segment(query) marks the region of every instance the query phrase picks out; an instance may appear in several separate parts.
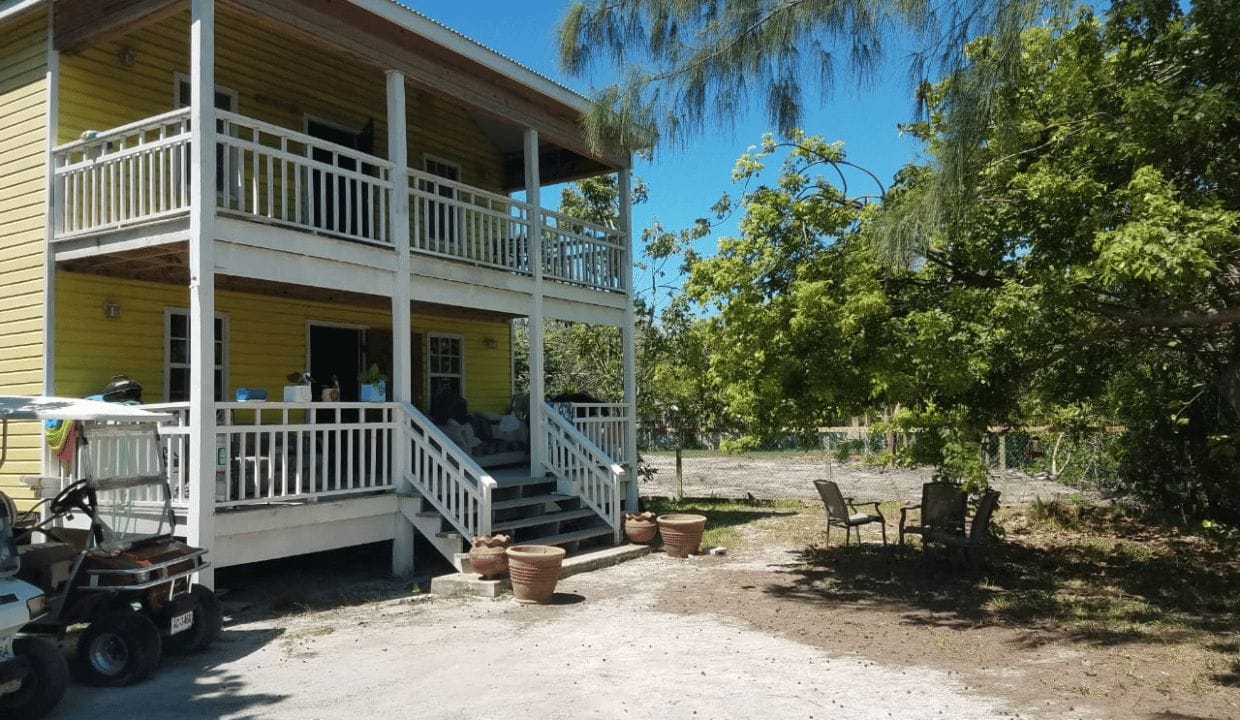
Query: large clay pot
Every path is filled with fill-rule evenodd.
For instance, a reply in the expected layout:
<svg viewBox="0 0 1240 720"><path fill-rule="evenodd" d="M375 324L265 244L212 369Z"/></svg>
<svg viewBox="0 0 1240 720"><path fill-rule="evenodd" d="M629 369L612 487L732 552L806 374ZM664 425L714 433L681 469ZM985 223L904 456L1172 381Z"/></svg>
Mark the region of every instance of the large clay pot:
<svg viewBox="0 0 1240 720"><path fill-rule="evenodd" d="M564 548L545 545L518 545L507 549L509 573L516 601L523 604L546 603L552 596L559 577L561 564L566 552Z"/></svg>
<svg viewBox="0 0 1240 720"><path fill-rule="evenodd" d="M658 529L654 513L648 512L639 513L624 513L624 531L627 538L631 543L643 545L648 544L652 541Z"/></svg>
<svg viewBox="0 0 1240 720"><path fill-rule="evenodd" d="M506 535L498 534L494 536L479 536L472 539L469 554L470 565L474 572L479 574L483 579L501 577L508 568L506 549L510 538Z"/></svg>
<svg viewBox="0 0 1240 720"><path fill-rule="evenodd" d="M698 552L707 519L705 516L694 514L666 514L658 517L657 522L659 530L662 536L665 552L672 557L683 558Z"/></svg>

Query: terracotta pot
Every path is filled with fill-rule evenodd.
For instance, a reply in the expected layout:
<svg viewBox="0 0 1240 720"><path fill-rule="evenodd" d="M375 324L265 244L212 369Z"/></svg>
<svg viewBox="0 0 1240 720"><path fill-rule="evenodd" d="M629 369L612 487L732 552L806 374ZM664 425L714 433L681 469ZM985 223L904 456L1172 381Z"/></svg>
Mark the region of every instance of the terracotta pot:
<svg viewBox="0 0 1240 720"><path fill-rule="evenodd" d="M526 604L547 602L553 594L559 577L561 564L566 552L564 548L545 545L519 545L507 549L509 572L515 598L518 603Z"/></svg>
<svg viewBox="0 0 1240 720"><path fill-rule="evenodd" d="M631 543L645 545L652 541L658 529L654 514L650 512L625 513L624 520L624 531L627 538Z"/></svg>
<svg viewBox="0 0 1240 720"><path fill-rule="evenodd" d="M707 519L705 516L694 514L666 514L658 517L657 522L663 541L665 552L672 557L683 558L698 552Z"/></svg>
<svg viewBox="0 0 1240 720"><path fill-rule="evenodd" d="M506 535L500 534L493 536L480 536L473 538L469 552L470 567L483 578L496 578L502 576L508 569L506 550L510 538Z"/></svg>

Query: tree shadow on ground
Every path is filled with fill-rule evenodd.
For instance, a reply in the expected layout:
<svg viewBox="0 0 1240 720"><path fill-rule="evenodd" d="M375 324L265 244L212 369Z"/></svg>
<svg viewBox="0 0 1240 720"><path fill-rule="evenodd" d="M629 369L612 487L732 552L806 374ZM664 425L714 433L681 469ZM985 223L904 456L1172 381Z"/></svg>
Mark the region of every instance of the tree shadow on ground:
<svg viewBox="0 0 1240 720"><path fill-rule="evenodd" d="M1137 642L1174 642L1196 633L1233 633L1240 629L1240 564L1232 554L1200 542L1172 539L1156 543L1139 543L1111 536L1106 539L1075 535L1047 543L1015 538L992 546L988 564L977 574L963 573L934 551L888 547L809 547L795 554L797 562L778 570L792 582L773 584L767 592L789 600L827 604L851 603L861 607L899 607L908 610L907 622L962 629L990 625L1041 631L1027 635L1031 647L1058 638L1103 645Z"/></svg>

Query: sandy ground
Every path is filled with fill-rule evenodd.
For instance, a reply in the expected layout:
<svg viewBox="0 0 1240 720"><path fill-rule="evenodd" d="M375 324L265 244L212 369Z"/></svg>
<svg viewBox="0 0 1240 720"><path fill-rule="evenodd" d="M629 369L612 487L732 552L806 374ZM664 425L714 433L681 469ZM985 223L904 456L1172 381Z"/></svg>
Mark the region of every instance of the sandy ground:
<svg viewBox="0 0 1240 720"><path fill-rule="evenodd" d="M272 617L270 611L236 610L219 643L199 657L166 659L158 675L137 687L97 690L74 685L53 717L62 719L135 718L158 720L181 718L506 718L846 718L855 719L923 718L1096 717L1087 707L1038 708L982 688L957 673L908 664L882 664L866 657L863 644L851 649L791 637L729 611L713 612L709 589L736 571L770 573L787 553L763 549L752 555L677 561L659 554L562 582L554 606L522 607L509 600L417 597ZM1020 683L1021 669L1004 670L1002 684ZM746 589L730 587L719 596L730 601ZM693 595L703 598L706 608L694 608Z"/></svg>
<svg viewBox="0 0 1240 720"><path fill-rule="evenodd" d="M682 483L684 497L742 499L750 496L763 499L818 499L812 480L818 479L835 480L844 494L862 500L917 502L920 498L921 486L931 480L932 468L898 468L887 470L858 462L841 463L824 453L783 453L768 455L686 455L682 460ZM1070 487L1013 470L993 473L990 484L1002 493L1005 502L1025 504L1039 498L1045 500L1081 492ZM643 453L643 460L657 471L651 480L643 481L640 490L642 495L672 497L678 493L674 453Z"/></svg>

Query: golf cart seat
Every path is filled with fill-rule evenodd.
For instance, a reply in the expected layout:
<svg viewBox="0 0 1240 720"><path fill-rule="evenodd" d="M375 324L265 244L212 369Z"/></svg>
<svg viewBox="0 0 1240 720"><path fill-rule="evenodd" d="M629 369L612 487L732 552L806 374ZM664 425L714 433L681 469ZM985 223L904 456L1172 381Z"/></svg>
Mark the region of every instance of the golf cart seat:
<svg viewBox="0 0 1240 720"><path fill-rule="evenodd" d="M18 546L18 555L21 561L20 577L40 587L51 589L58 588L69 579L73 564L79 554L79 550L70 544L58 542L46 542Z"/></svg>

